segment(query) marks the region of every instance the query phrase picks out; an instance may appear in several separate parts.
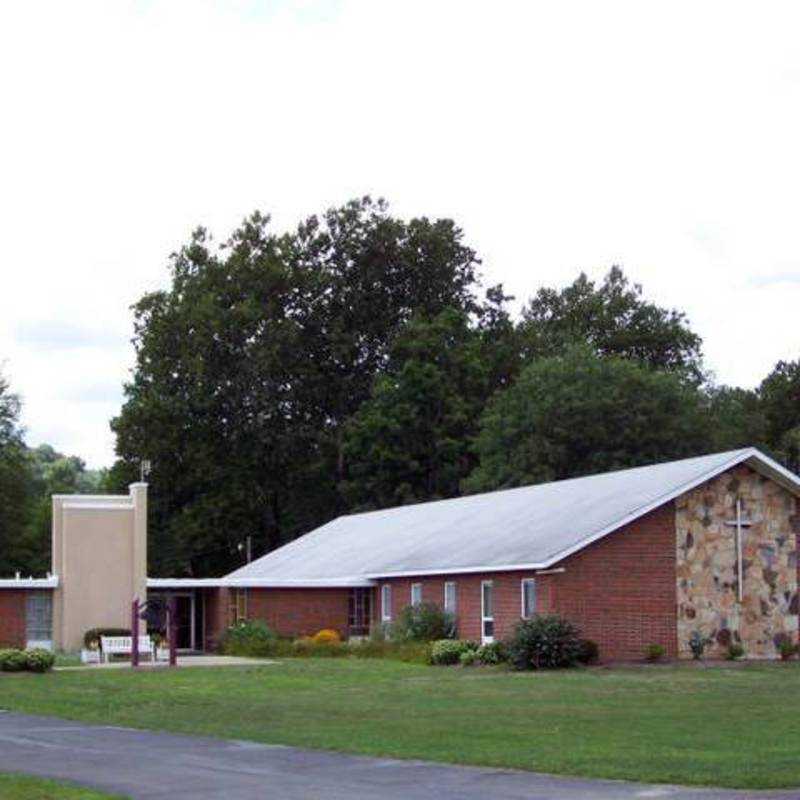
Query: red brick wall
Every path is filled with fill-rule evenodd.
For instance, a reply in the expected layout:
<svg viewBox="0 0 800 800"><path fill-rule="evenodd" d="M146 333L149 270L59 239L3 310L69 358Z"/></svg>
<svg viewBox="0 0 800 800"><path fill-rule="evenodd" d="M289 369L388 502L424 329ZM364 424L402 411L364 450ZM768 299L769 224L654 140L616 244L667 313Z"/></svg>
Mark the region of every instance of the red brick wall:
<svg viewBox="0 0 800 800"><path fill-rule="evenodd" d="M26 644L26 624L25 615L26 595L25 591L16 590L0 589L0 647L13 647L24 648Z"/></svg>
<svg viewBox="0 0 800 800"><path fill-rule="evenodd" d="M564 573L537 576L537 606L540 613L557 612L579 625L585 637L597 641L603 659L640 659L646 646L651 643L663 644L669 657L677 656L675 515L673 503L669 503L557 564ZM521 581L534 575L529 572L497 572L385 580L392 585L393 619L410 601L411 583L422 583L423 600L443 604L444 580L456 581L459 637L480 640L481 608L481 580L492 579L494 588L495 639L507 636L521 616ZM375 606L377 617L381 614L379 589Z"/></svg>
<svg viewBox="0 0 800 800"><path fill-rule="evenodd" d="M210 651L217 650L222 636L229 625L228 614L228 590L223 588L217 589L204 589L204 612L205 616L204 623L205 628L204 635L205 640L204 645L205 650Z"/></svg>
<svg viewBox="0 0 800 800"><path fill-rule="evenodd" d="M312 635L322 629L328 628L337 630L344 638L347 634L348 618L349 589L295 588L297 589L248 589L247 606L247 618L263 620L273 630L282 636L294 636Z"/></svg>
<svg viewBox="0 0 800 800"><path fill-rule="evenodd" d="M566 567L563 574L553 576L553 606L562 614L581 626L584 636L598 642L603 659L640 659L647 644L656 643L665 647L668 657L677 657L677 621L675 511L673 503L668 503L618 531L578 552L557 566Z"/></svg>
<svg viewBox="0 0 800 800"><path fill-rule="evenodd" d="M401 610L411 602L411 584L422 583L422 602L432 602L442 606L444 597L444 582L451 581L456 582L456 613L459 638L481 641L481 584L483 580L493 580L493 590L495 639L501 639L509 635L521 616L521 580L535 576L532 572L503 572L497 573L464 574L384 580L380 584L389 583L392 587L392 618L396 619ZM537 602L540 612L552 609L545 575L537 578ZM379 587L376 596L376 619L380 619L381 611L380 603L381 597Z"/></svg>

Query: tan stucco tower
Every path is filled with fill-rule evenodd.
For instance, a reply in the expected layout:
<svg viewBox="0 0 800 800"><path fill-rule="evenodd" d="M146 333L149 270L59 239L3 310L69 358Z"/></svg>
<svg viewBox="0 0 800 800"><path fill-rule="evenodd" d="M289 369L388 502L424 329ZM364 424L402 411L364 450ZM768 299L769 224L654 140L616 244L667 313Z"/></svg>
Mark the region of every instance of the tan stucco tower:
<svg viewBox="0 0 800 800"><path fill-rule="evenodd" d="M147 483L133 483L128 495L53 495L52 556L52 573L58 576L58 585L53 598L53 642L56 649L73 651L81 648L84 634L89 628L102 627L130 628L131 603L134 597L146 598L147 533Z"/></svg>

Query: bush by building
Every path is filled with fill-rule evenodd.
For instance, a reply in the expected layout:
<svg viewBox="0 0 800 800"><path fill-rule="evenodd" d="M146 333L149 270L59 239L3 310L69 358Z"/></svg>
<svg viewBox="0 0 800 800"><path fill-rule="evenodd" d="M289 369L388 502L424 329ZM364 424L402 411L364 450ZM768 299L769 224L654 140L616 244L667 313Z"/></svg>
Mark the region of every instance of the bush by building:
<svg viewBox="0 0 800 800"><path fill-rule="evenodd" d="M454 615L441 609L436 603L423 602L403 607L396 622L391 625L389 632L390 638L396 641L406 641L429 642L445 639L454 639L456 635L456 623Z"/></svg>
<svg viewBox="0 0 800 800"><path fill-rule="evenodd" d="M581 643L579 631L571 622L557 615L538 615L530 619L519 621L507 643L509 661L517 669L547 669L573 666L578 662L581 651Z"/></svg>

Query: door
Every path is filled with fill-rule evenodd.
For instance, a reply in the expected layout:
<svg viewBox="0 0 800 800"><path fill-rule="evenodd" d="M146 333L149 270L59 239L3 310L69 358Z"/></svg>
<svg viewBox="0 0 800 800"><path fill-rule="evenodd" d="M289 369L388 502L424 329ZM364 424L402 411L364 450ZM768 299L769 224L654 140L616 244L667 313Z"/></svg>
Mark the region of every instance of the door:
<svg viewBox="0 0 800 800"><path fill-rule="evenodd" d="M351 588L349 595L349 613L348 618L349 636L360 637L369 635L372 615L371 608L372 589L364 588Z"/></svg>
<svg viewBox="0 0 800 800"><path fill-rule="evenodd" d="M28 592L26 596L26 648L36 648L53 649L52 636L52 592Z"/></svg>
<svg viewBox="0 0 800 800"><path fill-rule="evenodd" d="M176 627L177 649L182 650L195 650L194 603L194 598L192 594L177 594L175 598L176 602Z"/></svg>
<svg viewBox="0 0 800 800"><path fill-rule="evenodd" d="M494 641L493 591L493 581L482 581L481 586L481 641L483 645Z"/></svg>

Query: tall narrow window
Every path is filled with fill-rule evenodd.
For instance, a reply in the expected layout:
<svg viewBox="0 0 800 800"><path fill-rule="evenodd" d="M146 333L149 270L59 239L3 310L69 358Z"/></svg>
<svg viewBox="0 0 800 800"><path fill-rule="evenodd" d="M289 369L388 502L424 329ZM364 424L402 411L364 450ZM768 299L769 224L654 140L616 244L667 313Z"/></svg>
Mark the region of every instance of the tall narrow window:
<svg viewBox="0 0 800 800"><path fill-rule="evenodd" d="M411 585L411 605L418 605L422 603L422 583L415 583Z"/></svg>
<svg viewBox="0 0 800 800"><path fill-rule="evenodd" d="M482 643L490 643L494 641L493 591L493 581L483 581L481 584L481 612L482 616L481 625L481 635Z"/></svg>
<svg viewBox="0 0 800 800"><path fill-rule="evenodd" d="M444 583L444 610L449 613L454 614L456 613L457 607L456 582L452 581L449 581Z"/></svg>
<svg viewBox="0 0 800 800"><path fill-rule="evenodd" d="M367 588L351 588L349 595L349 614L348 623L350 636L365 636L369 634L371 618L371 602L372 590Z"/></svg>
<svg viewBox="0 0 800 800"><path fill-rule="evenodd" d="M535 615L536 611L536 580L532 578L530 579L525 579L521 581L521 615L523 619L528 619Z"/></svg>
<svg viewBox="0 0 800 800"><path fill-rule="evenodd" d="M30 648L41 648L52 649L52 592L28 592L26 598L26 646Z"/></svg>
<svg viewBox="0 0 800 800"><path fill-rule="evenodd" d="M229 598L229 620L230 624L237 624L246 620L248 611L247 608L247 590L243 588L230 589Z"/></svg>
<svg viewBox="0 0 800 800"><path fill-rule="evenodd" d="M392 620L391 597L391 585L385 583L381 588L381 617L383 622L388 622Z"/></svg>

